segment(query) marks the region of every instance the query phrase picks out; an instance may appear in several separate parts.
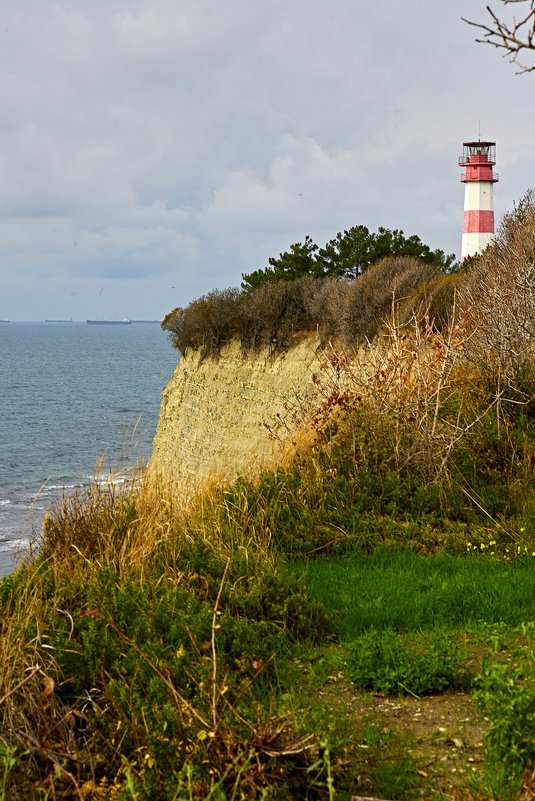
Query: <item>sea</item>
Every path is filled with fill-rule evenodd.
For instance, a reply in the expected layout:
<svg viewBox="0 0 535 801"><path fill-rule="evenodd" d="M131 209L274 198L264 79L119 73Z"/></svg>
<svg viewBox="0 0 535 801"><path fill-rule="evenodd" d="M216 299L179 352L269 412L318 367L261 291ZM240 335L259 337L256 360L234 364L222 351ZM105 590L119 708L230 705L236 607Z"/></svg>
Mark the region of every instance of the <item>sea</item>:
<svg viewBox="0 0 535 801"><path fill-rule="evenodd" d="M11 572L39 531L45 512L57 504L61 497L89 484L99 468L102 481L112 472L117 482L129 466L146 463L150 457L160 408L162 390L175 370L179 356L158 324L144 323L125 325L90 325L74 322L10 323L0 324L0 576Z"/></svg>

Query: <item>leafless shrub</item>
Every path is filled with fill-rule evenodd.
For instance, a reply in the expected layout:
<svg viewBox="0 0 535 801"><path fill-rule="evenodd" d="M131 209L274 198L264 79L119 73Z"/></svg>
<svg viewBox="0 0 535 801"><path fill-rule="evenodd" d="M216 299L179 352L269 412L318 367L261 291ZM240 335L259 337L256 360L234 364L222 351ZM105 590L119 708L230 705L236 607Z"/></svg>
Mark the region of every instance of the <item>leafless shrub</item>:
<svg viewBox="0 0 535 801"><path fill-rule="evenodd" d="M410 319L417 301L418 305L428 305L430 287L441 275L435 268L411 257L402 256L385 259L375 265L349 284L345 306L343 310L340 330L345 346L351 346L366 339L372 339L382 327L382 323L389 315L393 299L398 303L402 321Z"/></svg>
<svg viewBox="0 0 535 801"><path fill-rule="evenodd" d="M310 317L314 322L317 332L324 346L328 341L341 337L341 311L345 306L347 297L352 280L344 278L328 278L321 280L316 280L310 290L305 295L304 300L307 311Z"/></svg>
<svg viewBox="0 0 535 801"><path fill-rule="evenodd" d="M382 451L391 468L398 471L417 470L423 480L443 486L448 485L450 457L455 450L500 400L501 394L498 389L483 408L475 406L474 395L466 390L476 379L474 371L469 369L464 356L467 343L466 323L453 309L448 326L442 331L437 331L431 322L428 313L413 316L409 322L401 323L394 302L390 317L385 321L381 337L364 343L355 352L327 346L324 351L322 369L313 376L315 391L314 401L306 415L296 406L293 410L296 426L315 428L321 437L335 443L339 434L353 441L353 457L366 463L378 443L383 443Z"/></svg>
<svg viewBox="0 0 535 801"><path fill-rule="evenodd" d="M533 375L532 363L535 343L535 196L531 189L503 220L498 231L494 244L481 255L473 272L460 288L459 294L461 306L468 318L472 334L472 355L487 362L492 368L501 372L509 383L514 385L520 373Z"/></svg>
<svg viewBox="0 0 535 801"><path fill-rule="evenodd" d="M267 283L249 295L244 295L240 313L240 320L236 330L245 351L265 346L276 350L287 347L292 336L300 331L316 327L304 300L313 293L316 282L313 278L306 277L293 282Z"/></svg>

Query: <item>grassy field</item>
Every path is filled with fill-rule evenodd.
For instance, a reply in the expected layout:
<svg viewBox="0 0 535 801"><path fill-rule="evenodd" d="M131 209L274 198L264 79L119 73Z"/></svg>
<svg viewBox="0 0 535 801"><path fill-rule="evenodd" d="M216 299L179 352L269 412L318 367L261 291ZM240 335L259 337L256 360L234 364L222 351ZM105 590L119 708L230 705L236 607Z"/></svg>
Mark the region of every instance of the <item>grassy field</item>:
<svg viewBox="0 0 535 801"><path fill-rule="evenodd" d="M327 612L335 616L338 634L342 640L350 640L371 628L378 630L386 629L400 633L427 630L451 632L496 624L515 628L535 618L535 562L532 556L511 563L495 560L491 557L453 554L422 555L410 550L381 548L372 554L356 553L309 561L303 571L303 563L295 563L295 570L303 579L312 597L320 601Z"/></svg>

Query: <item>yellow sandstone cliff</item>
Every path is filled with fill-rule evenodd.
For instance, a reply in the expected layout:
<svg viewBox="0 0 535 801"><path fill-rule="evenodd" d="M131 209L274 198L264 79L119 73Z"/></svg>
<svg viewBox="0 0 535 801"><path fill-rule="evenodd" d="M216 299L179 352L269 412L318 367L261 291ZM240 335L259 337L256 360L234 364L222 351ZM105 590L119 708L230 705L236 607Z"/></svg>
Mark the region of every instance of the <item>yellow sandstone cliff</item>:
<svg viewBox="0 0 535 801"><path fill-rule="evenodd" d="M192 352L182 357L171 380L164 390L149 472L161 475L179 484L186 495L190 495L211 484L235 478L238 474L252 476L262 468L274 465L280 457L281 444L272 440L267 426L277 420L277 414L285 416L287 404L294 406L297 400L302 401L313 391L312 375L319 368L318 339L307 337L282 354L270 355L267 349L244 357L237 342L226 345L217 361L211 358L201 361L198 353Z"/></svg>

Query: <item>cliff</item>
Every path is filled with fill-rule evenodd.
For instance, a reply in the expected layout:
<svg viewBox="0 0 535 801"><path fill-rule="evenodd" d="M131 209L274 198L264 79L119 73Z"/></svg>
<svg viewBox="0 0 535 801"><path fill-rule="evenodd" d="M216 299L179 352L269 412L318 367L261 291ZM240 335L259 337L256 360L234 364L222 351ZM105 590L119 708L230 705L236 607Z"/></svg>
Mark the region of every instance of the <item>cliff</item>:
<svg viewBox="0 0 535 801"><path fill-rule="evenodd" d="M303 401L312 390L312 375L319 366L317 338L306 338L284 353L273 356L266 350L244 357L237 342L224 348L219 358L201 361L198 353L192 352L181 359L171 380L164 389L149 471L173 479L188 496L209 484L231 479L240 474L251 475L276 462L281 453L281 443L273 441L266 425L277 421L277 415L284 416L287 404L295 404L298 399Z"/></svg>

